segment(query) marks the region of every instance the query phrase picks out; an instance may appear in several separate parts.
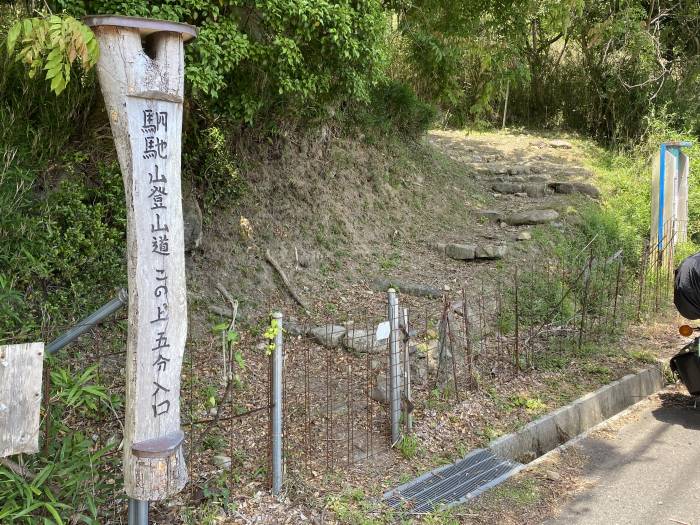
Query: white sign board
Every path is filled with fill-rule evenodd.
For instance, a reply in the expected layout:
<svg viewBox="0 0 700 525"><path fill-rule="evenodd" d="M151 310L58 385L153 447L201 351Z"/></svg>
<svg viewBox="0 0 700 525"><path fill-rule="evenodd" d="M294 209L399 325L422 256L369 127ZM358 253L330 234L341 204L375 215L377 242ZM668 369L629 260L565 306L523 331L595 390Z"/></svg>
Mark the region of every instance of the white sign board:
<svg viewBox="0 0 700 525"><path fill-rule="evenodd" d="M39 449L39 435L44 343L36 343L0 346L0 457L23 453L36 453Z"/></svg>
<svg viewBox="0 0 700 525"><path fill-rule="evenodd" d="M391 330L391 326L389 321L384 321L378 325L376 329L375 340L378 341L385 340L389 338Z"/></svg>

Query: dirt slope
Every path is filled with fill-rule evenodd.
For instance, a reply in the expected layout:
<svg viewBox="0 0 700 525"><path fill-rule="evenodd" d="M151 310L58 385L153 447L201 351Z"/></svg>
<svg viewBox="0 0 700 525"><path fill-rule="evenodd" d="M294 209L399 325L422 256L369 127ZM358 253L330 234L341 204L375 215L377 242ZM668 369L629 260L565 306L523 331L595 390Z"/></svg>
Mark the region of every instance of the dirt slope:
<svg viewBox="0 0 700 525"><path fill-rule="evenodd" d="M456 290L466 283L474 285L496 261L466 262L449 259L434 246L448 242L506 245L509 249L502 265L525 260L532 249L515 238L528 226L512 226L480 217L480 210L493 210L506 215L516 211L549 208L558 210L562 218L586 197L555 194L549 189L539 196L495 193L493 183L537 185L542 190L549 181L589 180L591 176L581 165L582 150L577 146L553 147L552 139L536 135L488 134L468 135L460 131L432 131L421 144L409 145L394 143L375 146L337 139L312 156L292 148L272 162L251 161L246 176L249 191L240 205L206 214L202 247L187 260L192 304L223 303L215 290L215 282L222 282L242 303L242 317L254 317L274 307L291 314L299 310L270 266L263 259L268 248L299 291L311 304L313 316L327 315L330 303L335 314L383 300L382 294L371 294L373 279L380 277L405 280L441 289L447 284ZM248 238L238 225L242 216L251 223L252 235Z"/></svg>

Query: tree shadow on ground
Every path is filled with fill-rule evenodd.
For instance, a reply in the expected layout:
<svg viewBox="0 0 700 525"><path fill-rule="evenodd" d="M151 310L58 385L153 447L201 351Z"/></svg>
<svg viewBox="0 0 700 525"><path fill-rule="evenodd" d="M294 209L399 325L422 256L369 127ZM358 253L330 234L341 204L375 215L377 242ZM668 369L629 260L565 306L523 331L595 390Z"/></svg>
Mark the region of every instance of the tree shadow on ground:
<svg viewBox="0 0 700 525"><path fill-rule="evenodd" d="M685 428L696 430L700 430L700 398L693 396L676 392L665 392L658 395L661 402L661 406L652 411L652 415L658 420L670 424L683 426Z"/></svg>

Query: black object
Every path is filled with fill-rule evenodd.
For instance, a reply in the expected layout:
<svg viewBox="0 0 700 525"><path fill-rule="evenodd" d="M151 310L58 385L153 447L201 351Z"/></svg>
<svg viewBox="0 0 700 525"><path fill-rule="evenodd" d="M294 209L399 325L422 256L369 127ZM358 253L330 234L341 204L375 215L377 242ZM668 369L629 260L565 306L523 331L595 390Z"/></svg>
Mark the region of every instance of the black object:
<svg viewBox="0 0 700 525"><path fill-rule="evenodd" d="M693 395L700 395L700 357L696 350L687 352L680 353L671 358L670 363L671 370L678 375L690 394ZM697 348L697 344L692 345Z"/></svg>
<svg viewBox="0 0 700 525"><path fill-rule="evenodd" d="M674 304L681 315L686 318L691 320L700 319L700 252L683 260L675 272L674 293Z"/></svg>

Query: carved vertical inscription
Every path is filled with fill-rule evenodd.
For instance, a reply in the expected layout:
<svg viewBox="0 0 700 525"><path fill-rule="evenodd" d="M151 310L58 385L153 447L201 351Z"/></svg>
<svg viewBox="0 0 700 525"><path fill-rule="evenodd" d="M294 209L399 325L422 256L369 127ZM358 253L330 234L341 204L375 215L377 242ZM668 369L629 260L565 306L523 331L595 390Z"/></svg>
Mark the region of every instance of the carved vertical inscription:
<svg viewBox="0 0 700 525"><path fill-rule="evenodd" d="M39 434L44 344L38 341L37 343L0 346L0 457L23 453L35 453L39 451L38 438Z"/></svg>
<svg viewBox="0 0 700 525"><path fill-rule="evenodd" d="M127 116L132 159L133 232L135 239L135 278L129 282L135 296L136 316L134 329L137 333L135 354L130 356L129 385L130 389L127 416L130 446L126 454L126 466L134 465L133 473L127 472L126 483L128 495L141 499L159 499L180 490L186 481L181 445L183 435L180 428L180 374L186 336L187 321L183 223L181 205L180 168L180 141L182 108L180 103L137 97L127 97Z"/></svg>

